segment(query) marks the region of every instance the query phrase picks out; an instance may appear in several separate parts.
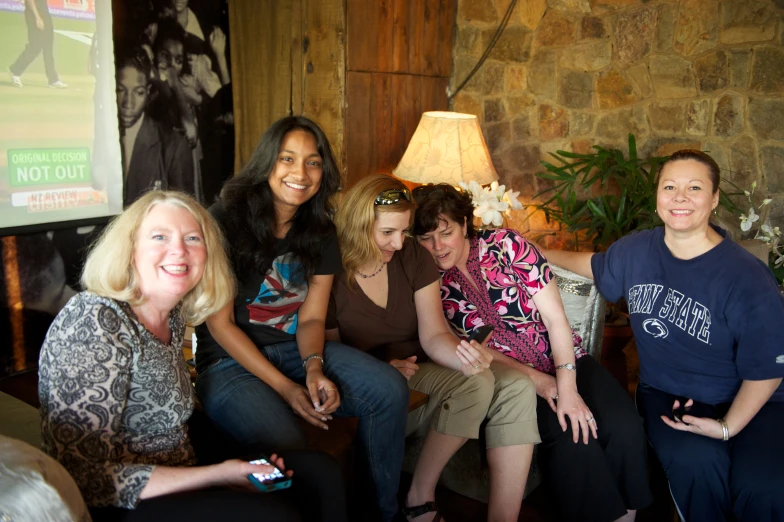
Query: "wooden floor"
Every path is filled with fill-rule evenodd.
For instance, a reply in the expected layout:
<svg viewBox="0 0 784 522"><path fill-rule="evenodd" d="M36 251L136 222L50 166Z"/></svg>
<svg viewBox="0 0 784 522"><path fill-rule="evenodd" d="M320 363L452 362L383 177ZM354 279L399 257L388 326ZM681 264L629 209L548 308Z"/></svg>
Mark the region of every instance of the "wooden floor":
<svg viewBox="0 0 784 522"><path fill-rule="evenodd" d="M485 522L487 518L487 505L453 492L440 486L436 493L436 501L443 516L447 522ZM654 496L653 504L638 513L637 522L668 522L676 520L665 476L655 459L649 458L649 468L654 469L650 481ZM523 500L518 522L559 522L559 517L555 510L556 502L547 490L542 484ZM401 506L405 499L405 495L411 483L411 476L406 473L402 473L398 497Z"/></svg>

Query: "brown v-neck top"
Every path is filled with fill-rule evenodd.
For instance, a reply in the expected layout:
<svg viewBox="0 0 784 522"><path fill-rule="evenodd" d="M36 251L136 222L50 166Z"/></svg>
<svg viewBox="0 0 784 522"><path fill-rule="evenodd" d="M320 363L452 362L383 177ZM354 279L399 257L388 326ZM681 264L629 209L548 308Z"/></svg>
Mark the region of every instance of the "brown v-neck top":
<svg viewBox="0 0 784 522"><path fill-rule="evenodd" d="M356 283L353 289L348 287L345 271L335 277L326 320L326 329L338 328L342 343L371 353L382 360L401 359L416 354L418 363L425 361L425 355L419 343L417 316L414 298L415 292L438 280L440 276L436 264L428 251L412 239L407 239L402 249L395 254L387 266L387 272L389 293L386 308L382 308L373 302Z"/></svg>

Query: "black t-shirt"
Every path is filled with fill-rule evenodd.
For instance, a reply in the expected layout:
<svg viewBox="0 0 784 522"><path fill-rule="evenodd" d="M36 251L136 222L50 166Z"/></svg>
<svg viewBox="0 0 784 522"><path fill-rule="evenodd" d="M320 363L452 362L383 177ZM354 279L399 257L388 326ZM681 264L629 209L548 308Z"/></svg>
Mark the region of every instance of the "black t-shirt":
<svg viewBox="0 0 784 522"><path fill-rule="evenodd" d="M234 305L235 324L259 347L294 340L298 321L298 310L308 294L308 283L304 280L299 259L288 249L286 239L276 240L273 246L275 258L270 269L265 273L235 274L240 282ZM212 362L228 355L210 334L205 323L196 327L197 343L197 369L201 371ZM338 273L342 265L336 233L333 228L322 240L321 258L314 275L328 275ZM227 218L220 202L209 209L226 233Z"/></svg>

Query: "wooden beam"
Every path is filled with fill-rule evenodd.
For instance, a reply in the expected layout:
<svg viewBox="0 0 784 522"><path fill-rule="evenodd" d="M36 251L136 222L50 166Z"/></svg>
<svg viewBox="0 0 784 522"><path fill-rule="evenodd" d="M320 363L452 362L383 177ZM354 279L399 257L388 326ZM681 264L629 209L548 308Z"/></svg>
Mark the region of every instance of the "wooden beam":
<svg viewBox="0 0 784 522"><path fill-rule="evenodd" d="M232 79L236 141L235 150L235 173L248 161L262 134L273 122L289 113L292 97L292 23L295 18L293 11L295 4L300 4L301 0L231 0L229 4L229 12Z"/></svg>
<svg viewBox="0 0 784 522"><path fill-rule="evenodd" d="M303 114L317 122L321 126L331 143L335 157L342 170L345 163L344 132L344 97L346 92L345 19L343 0L302 0L305 5L304 19L305 25L305 36L308 40L307 52L303 54L304 61L303 88Z"/></svg>

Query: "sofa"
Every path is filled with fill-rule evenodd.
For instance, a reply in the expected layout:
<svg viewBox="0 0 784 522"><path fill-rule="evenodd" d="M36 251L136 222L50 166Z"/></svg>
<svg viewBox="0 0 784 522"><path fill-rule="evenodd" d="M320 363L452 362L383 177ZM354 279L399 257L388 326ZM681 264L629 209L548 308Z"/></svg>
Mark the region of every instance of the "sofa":
<svg viewBox="0 0 784 522"><path fill-rule="evenodd" d="M598 293L592 281L558 267L552 266L569 322L583 339L583 347L594 357L600 358L604 318L605 302ZM441 476L440 484L467 497L487 503L489 495L489 474L483 460L483 452L478 441L473 440L465 444L457 454L452 458ZM35 448L41 447L40 414L36 409L0 391L0 434L27 443ZM312 445L335 456L346 466L346 457L356 430L356 419L338 419L327 434L320 430L306 428ZM411 437L407 440L403 467L409 474L413 471L423 439ZM541 477L534 457L526 489L526 495L541 483ZM424 401L425 395L421 394L417 401Z"/></svg>
<svg viewBox="0 0 784 522"><path fill-rule="evenodd" d="M582 338L585 350L593 357L600 358L605 311L605 302L591 280L551 264L569 322ZM469 440L448 463L441 476L439 483L453 491L486 504L489 498L489 472L484 462L483 449L478 440ZM407 439L403 469L412 474L425 437L412 436ZM542 479L538 468L535 449L534 457L526 486L526 496L541 483Z"/></svg>

